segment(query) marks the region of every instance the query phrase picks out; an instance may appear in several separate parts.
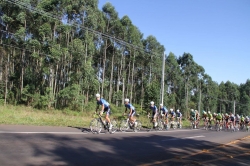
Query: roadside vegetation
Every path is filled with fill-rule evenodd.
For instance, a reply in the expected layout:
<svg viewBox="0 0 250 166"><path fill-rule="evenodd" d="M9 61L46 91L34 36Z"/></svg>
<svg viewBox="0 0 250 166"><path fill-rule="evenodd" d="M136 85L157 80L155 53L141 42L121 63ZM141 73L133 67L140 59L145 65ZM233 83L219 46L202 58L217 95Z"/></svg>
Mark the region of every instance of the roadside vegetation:
<svg viewBox="0 0 250 166"><path fill-rule="evenodd" d="M10 105L4 106L0 106L0 124L23 125L51 126L80 127L88 128L89 126L90 121L95 117L94 115L94 105L92 104L93 106L88 106L89 110L92 110L90 111L81 111L79 112L71 110L66 109L64 110L41 110L35 109L31 107L21 106L14 106ZM116 107L112 106L112 113L111 118L115 118L119 121L126 117L124 116L123 115L124 111L124 107ZM146 112L142 110L139 110L136 112L140 115L136 118L142 121L143 126L147 125L148 120L146 114ZM183 122L183 127L185 127L189 126L189 122L185 119Z"/></svg>

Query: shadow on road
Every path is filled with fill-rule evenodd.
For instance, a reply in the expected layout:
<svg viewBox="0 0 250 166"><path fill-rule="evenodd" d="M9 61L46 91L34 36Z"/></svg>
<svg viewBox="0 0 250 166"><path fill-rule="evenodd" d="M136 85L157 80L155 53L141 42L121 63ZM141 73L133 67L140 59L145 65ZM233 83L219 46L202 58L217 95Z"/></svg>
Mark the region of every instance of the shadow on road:
<svg viewBox="0 0 250 166"><path fill-rule="evenodd" d="M185 166L198 165L245 165L250 163L250 146L249 142L239 142L237 146L233 145L223 146L212 142L190 139L182 139L175 137L153 134L143 135L117 134L112 135L108 134L98 134L100 135L85 134L76 136L64 135L52 135L48 134L42 135L36 134L38 135L18 135L18 140L23 142L22 148L26 147L26 155L19 162L27 162L27 156L31 156L37 162L26 163L27 166L40 165L61 165L84 166L93 166L91 165L106 166L151 165L174 165L172 166L181 165ZM17 138L9 138L13 140Z"/></svg>

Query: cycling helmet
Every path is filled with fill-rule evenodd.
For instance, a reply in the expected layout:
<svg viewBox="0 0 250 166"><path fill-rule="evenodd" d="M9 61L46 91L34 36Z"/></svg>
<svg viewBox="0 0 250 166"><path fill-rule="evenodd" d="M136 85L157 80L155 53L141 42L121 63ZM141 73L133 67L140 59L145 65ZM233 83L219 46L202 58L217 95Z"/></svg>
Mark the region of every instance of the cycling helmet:
<svg viewBox="0 0 250 166"><path fill-rule="evenodd" d="M164 104L160 104L161 108L163 105Z"/></svg>
<svg viewBox="0 0 250 166"><path fill-rule="evenodd" d="M149 103L152 105L155 103L152 101Z"/></svg>
<svg viewBox="0 0 250 166"><path fill-rule="evenodd" d="M194 112L194 109L191 109L191 112Z"/></svg>
<svg viewBox="0 0 250 166"><path fill-rule="evenodd" d="M123 101L128 102L129 102L129 99L127 98Z"/></svg>
<svg viewBox="0 0 250 166"><path fill-rule="evenodd" d="M175 112L179 113L179 109Z"/></svg>
<svg viewBox="0 0 250 166"><path fill-rule="evenodd" d="M208 111L208 115L209 114L212 112Z"/></svg>
<svg viewBox="0 0 250 166"><path fill-rule="evenodd" d="M173 109L171 107L170 111L173 112Z"/></svg>
<svg viewBox="0 0 250 166"><path fill-rule="evenodd" d="M100 94L96 94L96 97L99 98L100 96Z"/></svg>

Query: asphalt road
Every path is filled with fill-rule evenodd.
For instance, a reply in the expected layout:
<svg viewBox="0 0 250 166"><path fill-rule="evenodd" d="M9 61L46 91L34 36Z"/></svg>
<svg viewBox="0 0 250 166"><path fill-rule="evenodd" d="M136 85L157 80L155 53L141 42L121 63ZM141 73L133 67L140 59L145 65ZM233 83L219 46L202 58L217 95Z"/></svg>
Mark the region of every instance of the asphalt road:
<svg viewBox="0 0 250 166"><path fill-rule="evenodd" d="M131 132L108 134L110 133L95 134L89 133L87 129L83 132L81 128L67 127L40 127L32 126L0 125L0 166L7 166L11 165L15 166L54 165L90 166L94 165L105 166L139 165L141 166L168 165L181 165L185 166L198 165L236 165L246 166L250 165L250 132L224 132L208 131L200 129L193 130L183 129L158 132L153 131L149 132L143 131L135 133Z"/></svg>

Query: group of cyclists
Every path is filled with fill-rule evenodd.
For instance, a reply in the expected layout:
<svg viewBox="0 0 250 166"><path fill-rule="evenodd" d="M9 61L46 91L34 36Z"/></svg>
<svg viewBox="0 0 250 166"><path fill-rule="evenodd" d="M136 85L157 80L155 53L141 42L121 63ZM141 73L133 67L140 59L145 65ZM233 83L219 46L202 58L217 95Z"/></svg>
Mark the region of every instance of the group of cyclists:
<svg viewBox="0 0 250 166"><path fill-rule="evenodd" d="M213 122L215 127L217 127L220 131L222 128L227 129L231 129L234 131L242 129L244 129L246 125L246 128L248 131L250 123L250 118L247 116L240 115L238 114L234 115L233 113L227 114L229 113L211 113L210 111L206 112L207 111L202 111L202 118L206 127L209 129L213 128L212 127L212 122Z"/></svg>
<svg viewBox="0 0 250 166"><path fill-rule="evenodd" d="M170 117L171 121L175 121L177 118L181 129L182 120L181 122L182 117L182 113L178 109L175 113L173 109L170 109L170 111L162 104L160 104L159 109L157 107L153 101L151 101L150 104L149 108L152 112L152 118L151 120L155 128L157 125L157 121L159 118L163 119L165 124L168 124L168 120ZM109 124L109 129L111 129L113 125L110 122L110 117L109 119L110 111L110 104L104 99L100 97L100 94L96 94L96 99L97 103L96 112L98 111L100 104L101 106L101 111L98 113L101 115L104 113L106 113L105 119ZM136 126L137 124L135 116L136 113L135 108L130 102L130 101L127 97L124 101L125 111L124 110L124 115L127 114L127 110L130 123ZM148 118L150 114L150 112L149 111L148 114ZM166 129L168 129L168 125L166 125Z"/></svg>
<svg viewBox="0 0 250 166"><path fill-rule="evenodd" d="M189 118L190 122L194 125L194 128L198 128L200 123L200 120L203 120L205 128L207 129L211 129L212 127L212 122L216 126L227 128L232 128L235 130L241 128L239 127L250 126L250 119L247 115L246 117L237 115L235 117L232 113L228 114L218 113L214 113L212 114L209 110L208 112L204 111L203 110L200 116L199 111L192 109L191 109ZM168 109L163 104L159 104L159 110L153 101L151 101L150 104L149 109L152 111L151 120L155 128L158 124L157 123L159 118L163 119L164 123L165 124L169 124L169 118L171 122L178 121L180 129L181 127L182 121L182 114L180 110L176 110L176 112L171 108L168 112ZM101 115L105 112L106 114L105 118L109 125L110 130L112 128L112 124L110 122L110 104L104 99L100 97L100 94L96 94L96 100L97 102L96 113L99 108L100 105L102 110L98 113ZM130 123L136 126L137 124L135 116L136 113L135 108L130 102L130 101L127 97L124 101L125 111L124 110L124 115L126 115L128 110L128 115ZM165 125L166 129L167 130L169 126L170 125ZM149 111L148 114L148 118L150 114L150 112ZM248 127L247 128L248 131Z"/></svg>

